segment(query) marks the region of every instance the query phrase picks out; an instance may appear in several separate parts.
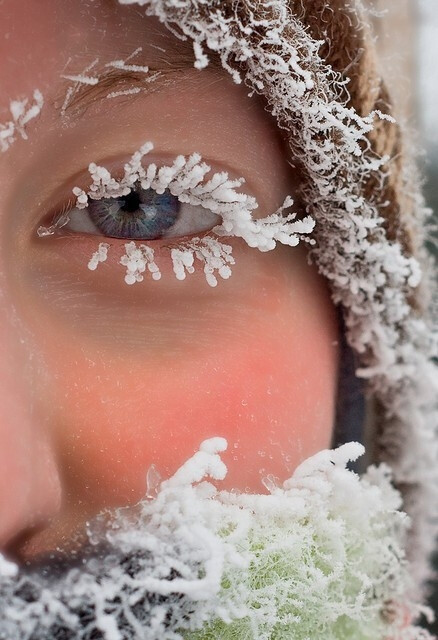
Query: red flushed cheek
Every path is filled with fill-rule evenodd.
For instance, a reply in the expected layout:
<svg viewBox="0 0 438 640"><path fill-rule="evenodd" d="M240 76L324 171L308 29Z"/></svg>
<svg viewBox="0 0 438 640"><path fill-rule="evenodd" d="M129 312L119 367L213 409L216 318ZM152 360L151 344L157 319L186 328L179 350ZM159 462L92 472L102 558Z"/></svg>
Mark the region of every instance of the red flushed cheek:
<svg viewBox="0 0 438 640"><path fill-rule="evenodd" d="M265 322L225 340L212 340L213 347L192 350L171 361L148 360L143 357L103 357L97 353L79 358L75 348L65 347L61 366L57 348L47 354L49 370L57 372L51 383L50 396L58 399L52 422L56 427L54 435L63 469L66 499L72 503L84 502L98 506L117 505L138 500L145 494L147 469L154 462L164 478L168 477L196 450L203 439L217 435L226 437L230 448L224 457L230 472L223 486L258 491L263 489L259 478L261 469L285 479L299 462L316 451L329 446L333 421L333 405L336 359L334 349L321 332L310 332L308 336L299 331L286 330L283 320L277 325L267 318Z"/></svg>
<svg viewBox="0 0 438 640"><path fill-rule="evenodd" d="M30 305L31 296L23 296L22 310L33 332L41 369L34 371L33 385L35 401L49 431L62 480L62 505L58 518L28 549L30 555L57 545L102 508L135 503L145 495L147 469L154 463L163 477L168 477L195 452L203 439L222 435L230 445L223 458L230 472L221 487L264 492L260 475L272 474L285 481L302 460L331 444L338 364L336 315L324 283L306 263L306 254L280 248L272 253L241 251L232 277L213 291L202 289L206 282L188 281L164 288L154 299L140 289L127 301L96 294L94 303L87 297L61 295L62 311L57 305L56 289L48 287L47 302Z"/></svg>

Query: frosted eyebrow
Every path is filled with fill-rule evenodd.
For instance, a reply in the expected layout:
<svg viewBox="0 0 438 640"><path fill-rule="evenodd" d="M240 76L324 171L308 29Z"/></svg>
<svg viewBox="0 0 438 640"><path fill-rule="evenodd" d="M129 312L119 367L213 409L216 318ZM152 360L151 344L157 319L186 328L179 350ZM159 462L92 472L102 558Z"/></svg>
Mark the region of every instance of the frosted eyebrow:
<svg viewBox="0 0 438 640"><path fill-rule="evenodd" d="M151 64L146 62L136 63L148 67L148 73L141 72L125 68L117 68L113 66L104 66L98 74L98 82L90 84L83 84L79 90L68 103L62 114L76 115L86 110L92 105L107 98L110 94L117 94L134 99L138 96L146 96L158 92L169 84L172 79L184 79L185 74L185 81L194 83L203 78L186 72L191 70L196 71L194 64L195 58L193 52L184 48L180 54L176 55L173 49L167 57L165 52ZM217 73L224 74L220 60L212 56L209 68ZM61 106L65 97L65 84L63 90L55 100L56 106ZM95 68L89 74L95 76ZM202 72L197 70L196 74Z"/></svg>
<svg viewBox="0 0 438 640"><path fill-rule="evenodd" d="M61 109L61 115L77 115L85 111L91 106L96 103L106 99L109 94L126 92L136 88L137 95L145 95L157 91L170 81L168 74L162 74L154 73L152 70L147 74L124 69L108 68L100 74L97 82L92 84L83 84L80 89L71 98L65 108ZM59 98L55 102L61 106L63 99Z"/></svg>

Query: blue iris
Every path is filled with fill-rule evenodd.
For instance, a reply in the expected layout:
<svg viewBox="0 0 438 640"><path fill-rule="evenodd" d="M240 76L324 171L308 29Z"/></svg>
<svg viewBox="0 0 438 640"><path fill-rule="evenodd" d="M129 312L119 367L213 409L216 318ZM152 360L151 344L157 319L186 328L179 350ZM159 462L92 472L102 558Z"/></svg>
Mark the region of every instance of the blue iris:
<svg viewBox="0 0 438 640"><path fill-rule="evenodd" d="M95 225L103 235L118 238L141 239L150 240L160 238L174 225L178 218L181 205L177 197L172 195L166 188L164 194L158 194L152 189L144 189L134 186L130 193L125 196L114 198L105 198L95 201L91 200L88 205L88 214Z"/></svg>

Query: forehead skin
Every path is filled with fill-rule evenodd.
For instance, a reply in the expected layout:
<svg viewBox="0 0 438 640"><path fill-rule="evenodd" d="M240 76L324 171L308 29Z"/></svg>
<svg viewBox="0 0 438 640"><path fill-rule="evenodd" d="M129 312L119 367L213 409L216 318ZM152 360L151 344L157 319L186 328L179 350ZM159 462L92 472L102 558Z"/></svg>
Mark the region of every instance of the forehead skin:
<svg viewBox="0 0 438 640"><path fill-rule="evenodd" d="M136 8L120 7L116 2L48 0L4 0L0 6L0 123L8 121L10 100L32 96L35 87L46 97L43 112L27 126L28 141L19 138L0 158L0 545L19 539L16 550L27 557L57 546L68 546L72 531L101 508L135 502L144 495L146 470L153 461L166 477L194 452L201 440L215 435L226 436L230 446L225 458L230 472L223 486L261 491L260 469L285 479L302 459L330 445L334 414L337 370L337 322L325 283L308 263L305 249L281 246L266 254L250 248L241 240L230 239L236 261L231 278L212 289L207 284L201 268L181 283L174 278L169 259L163 258L163 279L127 287L119 263L123 242L114 242L113 253L103 267L92 273L85 266L101 238L91 237L37 239L36 229L48 215L68 201L73 185L87 183L89 162L122 164L148 139L155 144L150 160L167 163L178 154L201 153L213 168L247 179L243 189L259 201L258 217L272 213L294 189L296 177L287 161L278 129L257 100L215 67L198 72L185 63L191 44L181 46L163 27ZM98 57L100 69L111 60L125 58L140 45L144 48L135 63L165 69L168 82L128 100L104 98L60 118L60 101L70 85L60 74L77 74ZM27 533L32 526L41 526L40 532Z"/></svg>

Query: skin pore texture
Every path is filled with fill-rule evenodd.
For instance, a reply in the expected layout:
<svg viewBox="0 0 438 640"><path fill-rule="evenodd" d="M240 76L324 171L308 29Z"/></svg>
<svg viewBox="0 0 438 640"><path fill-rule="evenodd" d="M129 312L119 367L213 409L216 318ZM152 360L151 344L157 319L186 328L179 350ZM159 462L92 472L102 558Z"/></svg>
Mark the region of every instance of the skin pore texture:
<svg viewBox="0 0 438 640"><path fill-rule="evenodd" d="M192 67L190 48L138 9L101 1L87 2L4 0L1 6L0 60L0 122L8 121L10 100L30 98L37 87L46 100L40 116L26 126L27 140L20 137L0 157L0 546L23 560L56 548L69 549L73 533L103 508L135 503L144 495L146 471L154 462L163 477L169 477L197 448L201 440L218 435L227 438L230 446L223 458L230 471L222 487L262 492L261 469L284 480L302 460L330 445L334 419L338 358L338 324L325 282L307 262L306 248L280 246L266 254L251 248L240 238L227 239L236 261L231 277L210 288L200 268L181 282L174 277L170 259L162 256L160 282L147 278L131 287L125 284L119 260L125 241L111 239L112 252L95 273L86 267L103 236L79 235L39 238L35 230L72 201L72 187L90 185L89 162L120 168L147 139L155 145L146 162L170 164L177 155L199 152L214 171L228 171L231 178L245 177L242 191L258 198L257 218L273 213L297 187L297 173L288 163L278 127L257 99L248 97L248 88L234 84L226 72L213 67L200 71ZM107 99L106 94L132 85L102 90L99 99L86 106L78 102L61 117L65 94L73 83L60 75L77 75L99 58L90 75L113 60L125 59L138 47L144 47L134 63L161 70L166 82L146 83L138 94Z"/></svg>

